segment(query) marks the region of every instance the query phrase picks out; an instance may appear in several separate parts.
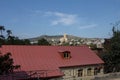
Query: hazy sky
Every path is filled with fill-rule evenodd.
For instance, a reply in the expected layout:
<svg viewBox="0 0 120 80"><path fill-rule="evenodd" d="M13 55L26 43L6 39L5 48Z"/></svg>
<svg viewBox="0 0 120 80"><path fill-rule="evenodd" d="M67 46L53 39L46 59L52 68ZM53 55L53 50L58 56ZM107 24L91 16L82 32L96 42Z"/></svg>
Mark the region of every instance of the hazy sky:
<svg viewBox="0 0 120 80"><path fill-rule="evenodd" d="M99 37L101 38L110 37L110 33L112 28L112 24L111 26L110 23L114 23L119 20L120 20L120 0L0 0L0 25L4 25L6 29L9 29L13 31L13 33L21 38L25 38L38 36L43 35L58 35L66 33L67 34L83 37Z"/></svg>

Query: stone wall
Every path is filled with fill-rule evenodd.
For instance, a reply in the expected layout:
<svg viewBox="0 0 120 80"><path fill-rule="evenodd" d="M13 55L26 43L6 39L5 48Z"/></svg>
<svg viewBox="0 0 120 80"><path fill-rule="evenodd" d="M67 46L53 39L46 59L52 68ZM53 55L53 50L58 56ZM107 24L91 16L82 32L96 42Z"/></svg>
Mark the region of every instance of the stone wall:
<svg viewBox="0 0 120 80"><path fill-rule="evenodd" d="M97 66L93 65L95 66L84 66L80 67L82 66L78 67L71 67L65 68L61 68L62 72L66 75L62 77L63 79L64 80L89 80L94 79L95 74L94 71L95 68L99 66L95 65ZM82 76L78 76L78 70L80 70L80 69L84 70L82 72ZM103 70L102 67L99 73L96 74L99 75L103 75ZM89 74L88 76L88 69L92 69L91 70Z"/></svg>

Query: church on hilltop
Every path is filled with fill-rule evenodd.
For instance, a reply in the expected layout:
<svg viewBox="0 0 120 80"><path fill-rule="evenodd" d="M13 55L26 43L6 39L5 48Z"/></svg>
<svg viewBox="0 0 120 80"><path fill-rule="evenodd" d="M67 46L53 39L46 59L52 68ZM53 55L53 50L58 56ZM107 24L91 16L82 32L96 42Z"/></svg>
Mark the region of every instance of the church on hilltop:
<svg viewBox="0 0 120 80"><path fill-rule="evenodd" d="M60 37L60 44L67 43L68 41L67 35L65 33L61 39Z"/></svg>

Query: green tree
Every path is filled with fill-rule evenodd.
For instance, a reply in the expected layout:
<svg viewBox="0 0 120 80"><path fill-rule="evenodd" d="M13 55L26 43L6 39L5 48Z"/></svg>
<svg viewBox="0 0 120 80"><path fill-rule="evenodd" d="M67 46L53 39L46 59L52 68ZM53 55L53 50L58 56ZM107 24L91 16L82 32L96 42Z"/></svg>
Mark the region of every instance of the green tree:
<svg viewBox="0 0 120 80"><path fill-rule="evenodd" d="M7 30L7 32L6 30L8 38L11 36L12 32L11 30Z"/></svg>
<svg viewBox="0 0 120 80"><path fill-rule="evenodd" d="M2 31L6 31L5 30L4 26L0 26L0 31L2 36L3 35L2 32Z"/></svg>
<svg viewBox="0 0 120 80"><path fill-rule="evenodd" d="M20 65L13 65L13 63L14 63L12 58L11 57L11 53L7 53L3 55L4 54L0 53L0 75L12 73L14 70L20 68Z"/></svg>
<svg viewBox="0 0 120 80"><path fill-rule="evenodd" d="M113 28L113 36L110 40L110 46L111 48L110 53L112 56L112 62L114 67L113 68L115 72L118 71L120 71L120 30L117 29L116 31L114 27Z"/></svg>
<svg viewBox="0 0 120 80"><path fill-rule="evenodd" d="M5 40L2 38L0 38L0 46L4 44L5 44Z"/></svg>
<svg viewBox="0 0 120 80"><path fill-rule="evenodd" d="M14 45L15 43L15 37L13 36L8 36L8 38L6 40L5 44L8 45Z"/></svg>
<svg viewBox="0 0 120 80"><path fill-rule="evenodd" d="M13 45L24 45L24 41L21 39L18 38L20 37L14 37L13 41Z"/></svg>
<svg viewBox="0 0 120 80"><path fill-rule="evenodd" d="M23 40L24 44L25 45L31 45L30 40L29 39L25 39Z"/></svg>
<svg viewBox="0 0 120 80"><path fill-rule="evenodd" d="M3 40L4 40L5 37L4 37L2 33L5 29L4 26L0 26L0 31L1 35L0 33L0 39Z"/></svg>
<svg viewBox="0 0 120 80"><path fill-rule="evenodd" d="M91 43L89 46L90 46L90 48L94 50L98 48L97 47L96 44Z"/></svg>
<svg viewBox="0 0 120 80"><path fill-rule="evenodd" d="M115 28L115 25L112 30L113 35L112 36L109 41L109 49L106 50L108 50L106 54L105 52L104 56L103 54L102 57L105 62L105 68L106 72L116 72L120 71L120 30ZM117 28L120 27L120 25L117 25Z"/></svg>
<svg viewBox="0 0 120 80"><path fill-rule="evenodd" d="M46 39L42 38L43 39L38 40L38 45L51 45Z"/></svg>
<svg viewBox="0 0 120 80"><path fill-rule="evenodd" d="M5 31L7 32L7 39L5 40L7 45L9 44L12 45L14 40L14 36L12 36L12 31L10 30Z"/></svg>

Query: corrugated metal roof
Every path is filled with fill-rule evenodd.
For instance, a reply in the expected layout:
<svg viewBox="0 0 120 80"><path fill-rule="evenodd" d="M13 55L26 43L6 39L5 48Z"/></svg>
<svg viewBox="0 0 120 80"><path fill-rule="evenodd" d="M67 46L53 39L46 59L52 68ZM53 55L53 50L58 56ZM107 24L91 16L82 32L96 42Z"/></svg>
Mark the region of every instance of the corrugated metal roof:
<svg viewBox="0 0 120 80"><path fill-rule="evenodd" d="M79 66L84 65L99 64L103 64L104 62L91 50L86 46L34 46L18 45L3 45L0 50L1 50L2 53L5 53L10 52L11 53L14 60L14 64L22 65L21 66L21 71L27 71L44 70L49 70L47 71L52 70L50 71L54 70L58 70L61 67ZM60 54L59 55L59 51L62 51L60 50L70 51L71 58L70 59L66 59L62 58ZM61 75L61 73L59 72L57 73L51 72L51 75L50 73L46 76L54 76Z"/></svg>

